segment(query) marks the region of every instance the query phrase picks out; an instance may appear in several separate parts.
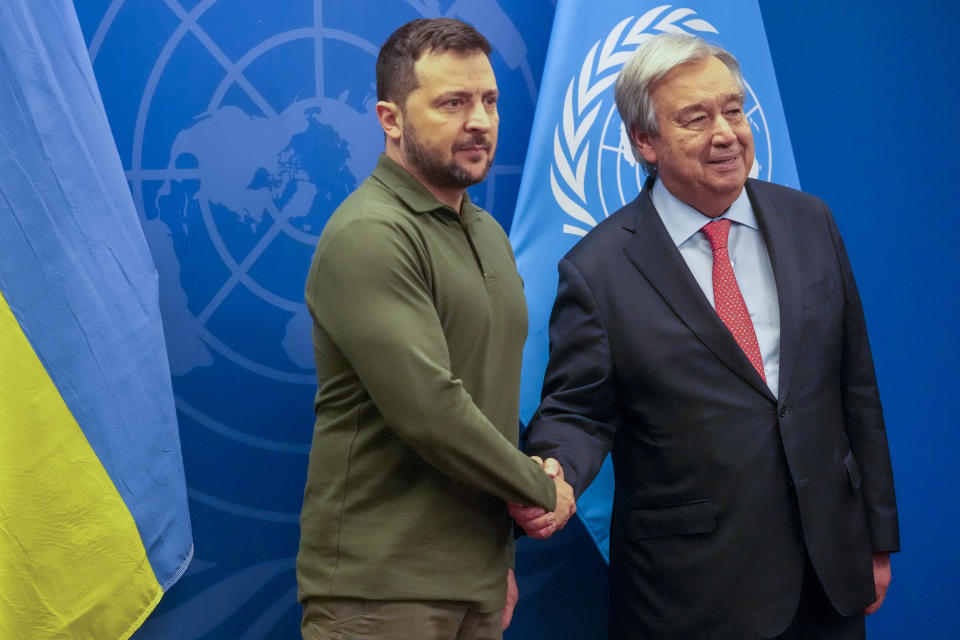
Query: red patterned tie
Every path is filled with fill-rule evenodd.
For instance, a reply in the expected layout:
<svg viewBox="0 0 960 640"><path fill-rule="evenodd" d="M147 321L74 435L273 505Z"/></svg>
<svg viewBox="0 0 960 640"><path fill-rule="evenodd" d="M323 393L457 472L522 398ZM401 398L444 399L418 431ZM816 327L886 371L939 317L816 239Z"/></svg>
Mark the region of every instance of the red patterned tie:
<svg viewBox="0 0 960 640"><path fill-rule="evenodd" d="M728 235L732 222L726 218L707 223L702 229L709 240L713 251L713 268L712 272L715 309L721 319L731 332L739 345L763 380L766 381L760 350L753 324L736 280L727 248Z"/></svg>

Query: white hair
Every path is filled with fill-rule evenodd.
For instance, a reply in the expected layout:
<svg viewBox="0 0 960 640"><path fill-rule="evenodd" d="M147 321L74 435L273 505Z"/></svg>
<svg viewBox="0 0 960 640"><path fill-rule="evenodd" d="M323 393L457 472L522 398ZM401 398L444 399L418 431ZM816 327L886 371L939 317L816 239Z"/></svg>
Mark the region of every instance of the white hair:
<svg viewBox="0 0 960 640"><path fill-rule="evenodd" d="M659 129L653 97L653 86L678 65L701 61L712 56L723 62L733 75L740 89L741 96L745 96L745 86L738 61L730 53L718 46L710 44L697 37L684 34L661 34L652 38L637 48L618 76L614 89L616 105L628 134L637 133L658 135ZM632 145L633 154L648 175L655 176L656 168L645 160L636 147Z"/></svg>

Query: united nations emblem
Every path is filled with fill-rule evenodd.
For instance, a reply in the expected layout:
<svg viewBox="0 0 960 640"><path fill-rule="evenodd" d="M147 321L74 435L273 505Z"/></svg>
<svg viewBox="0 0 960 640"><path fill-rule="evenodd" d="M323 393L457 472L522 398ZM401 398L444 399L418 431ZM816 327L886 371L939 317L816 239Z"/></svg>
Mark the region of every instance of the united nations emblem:
<svg viewBox="0 0 960 640"><path fill-rule="evenodd" d="M486 181L470 193L474 201L494 213L512 214L511 194L518 188L527 132L516 128L533 114L537 89L525 39L513 20L521 8L485 0L380 0L362 5L346 0L278 3L271 0L174 0L140 3L112 0L95 16L94 3L79 9L91 57L135 203L160 279L160 300L181 433L197 555L189 571L138 634L137 638L242 638L291 637L300 625L293 571L301 501L312 432L312 401L316 386L309 316L303 300L304 282L314 247L330 214L371 171L383 146L383 134L376 120L374 66L380 45L397 26L418 17L453 17L473 23L494 45L492 60L507 110L519 115L502 124L497 159ZM548 22L553 7L521 7L525 16Z"/></svg>
<svg viewBox="0 0 960 640"><path fill-rule="evenodd" d="M596 41L586 54L579 71L570 79L564 98L561 120L555 127L553 141L553 159L550 169L550 187L555 200L566 215L562 224L564 233L581 237L599 222L591 212L602 211L605 218L634 198L642 187L644 176L632 153L630 141L613 101L612 88L621 69L637 48L659 33L718 34L717 28L688 8L671 9L671 4L649 10L639 17L631 16L620 21L601 39ZM772 174L772 155L771 138L764 111L753 90L745 79L747 94L744 110L753 130L756 156L750 176L769 180Z"/></svg>

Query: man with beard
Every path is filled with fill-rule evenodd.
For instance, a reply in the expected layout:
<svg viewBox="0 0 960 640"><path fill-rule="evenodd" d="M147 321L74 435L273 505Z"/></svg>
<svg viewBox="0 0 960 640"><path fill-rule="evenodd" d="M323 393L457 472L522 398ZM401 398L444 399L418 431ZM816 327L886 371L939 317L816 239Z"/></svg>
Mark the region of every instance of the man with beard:
<svg viewBox="0 0 960 640"><path fill-rule="evenodd" d="M562 526L575 509L571 487L517 450L520 360L528 322L521 283L506 235L493 218L471 203L464 189L484 179L493 160L498 131L497 86L488 57L492 47L474 28L455 19L416 20L396 30L382 47L377 62L377 114L387 146L371 176L335 211L320 238L307 281L306 300L311 313L318 382L315 425L301 520L301 542L297 565L299 597L304 606L303 638L439 639L500 639L517 598L512 571L512 530L507 501L550 511L540 532L543 536Z"/></svg>

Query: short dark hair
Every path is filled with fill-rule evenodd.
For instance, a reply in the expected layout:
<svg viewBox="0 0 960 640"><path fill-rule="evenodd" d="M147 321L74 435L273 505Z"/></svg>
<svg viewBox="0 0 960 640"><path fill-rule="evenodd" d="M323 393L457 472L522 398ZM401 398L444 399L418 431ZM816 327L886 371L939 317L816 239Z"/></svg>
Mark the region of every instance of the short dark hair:
<svg viewBox="0 0 960 640"><path fill-rule="evenodd" d="M381 101L391 101L403 108L409 94L418 87L418 82L414 70L415 63L427 51L441 52L450 51L461 53L480 51L489 56L492 48L487 39L472 26L464 22L448 18L416 19L405 24L393 32L381 47L376 65L377 99Z"/></svg>

